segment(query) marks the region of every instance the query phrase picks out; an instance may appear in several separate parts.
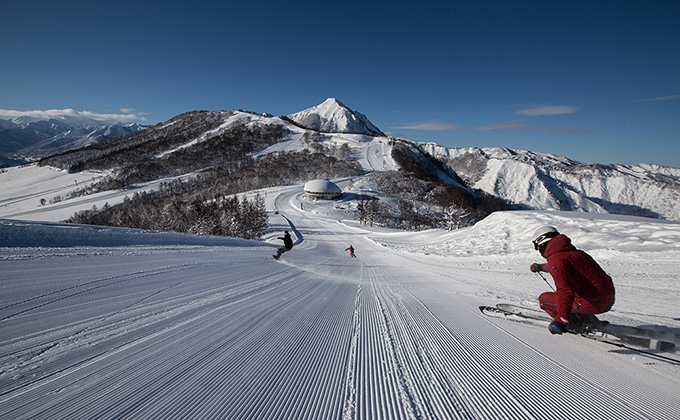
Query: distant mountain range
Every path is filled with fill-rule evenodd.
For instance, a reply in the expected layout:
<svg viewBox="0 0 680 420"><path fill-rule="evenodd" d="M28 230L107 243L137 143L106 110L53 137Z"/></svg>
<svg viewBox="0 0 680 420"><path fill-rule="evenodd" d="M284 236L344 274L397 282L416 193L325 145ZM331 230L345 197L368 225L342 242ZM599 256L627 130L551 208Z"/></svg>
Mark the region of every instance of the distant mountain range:
<svg viewBox="0 0 680 420"><path fill-rule="evenodd" d="M437 182L464 188L471 194L482 192L503 200L515 208L627 214L680 221L680 169L651 165L610 165L586 164L550 154L503 148L449 148L434 144L387 137L362 114L349 108L333 97L319 105L287 116L278 117L236 111L210 112L205 111L182 114L165 123L140 130L136 127L129 127L133 132L123 137L42 160L41 164L74 171L86 169L114 169L134 175L141 182L148 182L153 175L160 179L173 175L186 174L234 162L235 156L254 156L259 158L277 152L300 152L316 144L332 151L342 146L349 149L349 159L361 163L365 175L403 168L408 169Z"/></svg>
<svg viewBox="0 0 680 420"><path fill-rule="evenodd" d="M134 123L125 124L113 123L106 123L92 119L86 118L63 117L46 120L24 117L19 117L9 120L0 119L0 166L21 164L37 160L44 157L94 144L103 142L138 131L147 127Z"/></svg>

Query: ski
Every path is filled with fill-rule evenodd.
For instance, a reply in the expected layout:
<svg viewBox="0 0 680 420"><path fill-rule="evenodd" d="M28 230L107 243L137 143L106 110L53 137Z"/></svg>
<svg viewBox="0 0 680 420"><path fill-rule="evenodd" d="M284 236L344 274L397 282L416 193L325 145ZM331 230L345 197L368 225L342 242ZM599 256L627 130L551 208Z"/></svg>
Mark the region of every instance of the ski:
<svg viewBox="0 0 680 420"><path fill-rule="evenodd" d="M664 353L675 353L680 342L680 335L669 332L636 327L604 323L602 325L582 333L570 333L617 346L637 351L645 351L643 349L648 349ZM547 313L539 310L511 304L499 304L495 307L487 306L479 306L480 311L488 316L534 325L545 326L552 320Z"/></svg>
<svg viewBox="0 0 680 420"><path fill-rule="evenodd" d="M512 304L507 304L501 303L496 305L497 308L504 311L528 318L545 321L552 322L552 318L545 312L541 310L537 309L529 308Z"/></svg>
<svg viewBox="0 0 680 420"><path fill-rule="evenodd" d="M488 316L496 318L504 319L520 323L533 325L538 326L546 326L545 321L537 319L524 316L523 315L504 310L498 307L488 306L480 306L479 308L482 313Z"/></svg>
<svg viewBox="0 0 680 420"><path fill-rule="evenodd" d="M608 323L603 324L589 330L582 334L589 335L610 335L633 342L638 342L642 345L648 348L665 352L675 352L677 347L680 346L680 334L640 327L636 327L624 325L619 325ZM535 319L543 319L549 322L553 321L548 314L540 310L520 306L511 304L498 304L497 308L522 316Z"/></svg>

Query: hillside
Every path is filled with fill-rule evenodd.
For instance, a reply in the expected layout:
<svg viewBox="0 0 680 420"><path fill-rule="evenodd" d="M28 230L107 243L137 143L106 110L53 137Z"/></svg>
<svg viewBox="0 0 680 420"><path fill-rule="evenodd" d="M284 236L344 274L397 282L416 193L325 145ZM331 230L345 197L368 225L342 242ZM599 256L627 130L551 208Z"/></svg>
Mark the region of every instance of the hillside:
<svg viewBox="0 0 680 420"><path fill-rule="evenodd" d="M522 150L499 148L446 148L430 143L421 143L420 148L447 165L471 187L499 197L521 208L621 214L634 215L680 221L680 209L677 205L680 200L680 169L651 165L610 165L586 164L553 155Z"/></svg>
<svg viewBox="0 0 680 420"><path fill-rule="evenodd" d="M652 165L604 165L584 164L562 157L529 151L494 148L446 148L438 145L384 137L366 117L330 97L322 104L283 118L238 111L196 111L183 114L163 123L107 142L41 159L40 168L62 168L65 188L58 193L48 189L29 205L27 200L13 200L0 210L0 216L16 217L32 207L40 205L45 215L53 208L66 208L64 200L73 200L74 208L82 210L122 203L130 188L138 192L157 190L161 184L178 180L191 181L182 188L196 188L192 196L179 198L182 202L237 193L318 178L353 177L354 194L359 198L378 198L382 215L371 222L410 229L468 226L494 211L510 208L626 214L680 221L680 170ZM12 184L19 178L48 176L51 170L39 175L29 168L10 168L0 179ZM8 202L14 194L25 195L11 185L3 195ZM65 187L77 179L77 186ZM105 202L95 197L107 197Z"/></svg>

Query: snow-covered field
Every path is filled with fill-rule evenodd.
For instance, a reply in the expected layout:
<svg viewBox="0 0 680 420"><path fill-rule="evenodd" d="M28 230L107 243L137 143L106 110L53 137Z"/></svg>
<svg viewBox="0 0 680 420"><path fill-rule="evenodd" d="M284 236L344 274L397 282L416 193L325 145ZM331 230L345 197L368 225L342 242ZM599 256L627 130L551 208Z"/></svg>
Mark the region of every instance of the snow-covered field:
<svg viewBox="0 0 680 420"><path fill-rule="evenodd" d="M462 231L409 233L359 226L351 217L352 201L313 203L301 197L301 184L264 191L270 212L271 232L261 241L255 241L53 223L63 207L51 212L1 194L0 247L0 419L432 419L674 419L680 412L680 364L570 335L552 336L543 328L484 317L476 306L502 301L537 306L536 297L549 286L527 269L541 258L531 247L531 232L539 225L553 224L596 258L613 277L617 288L617 304L603 319L680 331L680 281L680 224L630 217L550 212L500 212ZM296 246L277 262L270 259L283 230L290 230ZM352 244L359 258L350 258L345 249ZM56 178L50 184L55 191L62 188Z"/></svg>

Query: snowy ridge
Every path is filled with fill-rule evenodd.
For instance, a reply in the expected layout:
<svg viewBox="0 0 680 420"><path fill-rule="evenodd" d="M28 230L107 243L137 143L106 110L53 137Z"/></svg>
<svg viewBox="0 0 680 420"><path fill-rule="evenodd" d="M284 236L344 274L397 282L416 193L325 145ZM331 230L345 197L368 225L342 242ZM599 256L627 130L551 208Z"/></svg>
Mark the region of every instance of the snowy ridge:
<svg viewBox="0 0 680 420"><path fill-rule="evenodd" d="M42 116L32 116L26 115L14 118L5 121L21 128L28 128L31 124L45 121L54 126L64 125L73 128L81 128L97 126L116 125L125 125L114 118L107 118L104 116L100 116L97 118L93 118L83 115L74 115L78 113L71 109L67 109L63 112L70 112L72 115L63 114L58 116L52 116L48 117ZM133 123L127 125L135 125Z"/></svg>
<svg viewBox="0 0 680 420"><path fill-rule="evenodd" d="M220 125L213 129L207 131L195 138L188 139L187 142L181 145L164 151L155 157L162 157L167 155L192 146L198 143L205 141L214 135L218 134L223 130L228 128L234 124L242 122L249 123L252 121L254 115L243 112L237 111L228 111L224 112L221 112L223 121ZM268 121L270 118L255 117L257 123L263 123L263 121Z"/></svg>
<svg viewBox="0 0 680 420"><path fill-rule="evenodd" d="M366 116L349 108L334 98L329 98L321 104L287 116L288 118L301 126L312 130L331 133L339 133L362 134L373 136L385 136L382 132L368 120Z"/></svg>
<svg viewBox="0 0 680 420"><path fill-rule="evenodd" d="M495 148L445 148L431 143L420 145L431 154L444 162L472 187L528 208L638 215L680 221L680 208L676 205L680 200L680 169L647 164L639 165L606 165L584 164L566 158L548 154L515 149Z"/></svg>

